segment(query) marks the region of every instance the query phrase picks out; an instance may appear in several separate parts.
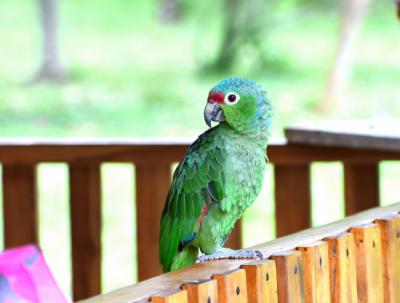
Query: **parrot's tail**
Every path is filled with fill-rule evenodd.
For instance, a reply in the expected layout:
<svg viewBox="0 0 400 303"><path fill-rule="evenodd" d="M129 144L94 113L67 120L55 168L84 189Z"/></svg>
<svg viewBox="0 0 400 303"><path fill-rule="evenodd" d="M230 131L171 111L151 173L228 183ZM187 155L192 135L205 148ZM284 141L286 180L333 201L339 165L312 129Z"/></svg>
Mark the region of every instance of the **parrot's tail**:
<svg viewBox="0 0 400 303"><path fill-rule="evenodd" d="M197 257L199 252L198 248L190 245L188 245L180 252L176 255L171 266L171 271L177 270L191 265L195 263Z"/></svg>

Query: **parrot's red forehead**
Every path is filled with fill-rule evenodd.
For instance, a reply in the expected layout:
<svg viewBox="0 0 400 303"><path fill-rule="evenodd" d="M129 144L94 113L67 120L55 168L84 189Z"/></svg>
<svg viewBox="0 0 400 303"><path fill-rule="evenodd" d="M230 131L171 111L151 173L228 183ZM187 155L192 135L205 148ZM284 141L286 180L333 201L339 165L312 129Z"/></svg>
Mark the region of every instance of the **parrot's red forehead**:
<svg viewBox="0 0 400 303"><path fill-rule="evenodd" d="M224 95L220 92L210 92L208 97L208 101L212 101L216 103L223 103L224 99Z"/></svg>

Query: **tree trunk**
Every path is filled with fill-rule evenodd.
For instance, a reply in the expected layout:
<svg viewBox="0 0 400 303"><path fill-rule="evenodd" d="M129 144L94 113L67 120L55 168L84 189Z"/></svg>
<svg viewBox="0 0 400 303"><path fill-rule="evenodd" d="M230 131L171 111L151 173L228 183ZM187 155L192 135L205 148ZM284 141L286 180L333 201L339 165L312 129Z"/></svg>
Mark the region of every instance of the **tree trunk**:
<svg viewBox="0 0 400 303"><path fill-rule="evenodd" d="M181 18L182 14L181 1L179 0L160 0L159 20L163 23L167 24L171 24L175 23Z"/></svg>
<svg viewBox="0 0 400 303"><path fill-rule="evenodd" d="M39 0L38 5L39 3L40 20L42 35L42 59L41 65L33 81L51 80L49 81L62 81L66 79L67 73L61 61L60 57L58 41L58 0Z"/></svg>
<svg viewBox="0 0 400 303"><path fill-rule="evenodd" d="M346 91L350 78L352 70L353 55L355 46L356 38L365 15L370 5L371 0L342 0L341 19L341 23L339 35L339 40L336 53L336 58L333 65L328 79L328 83L326 93L321 105L321 109L327 111L336 109L344 100Z"/></svg>
<svg viewBox="0 0 400 303"><path fill-rule="evenodd" d="M236 50L238 37L240 29L239 30L240 25L238 25L238 17L240 10L240 0L225 0L225 13L226 15L225 28L219 53L215 63L216 67L217 67L223 70L228 68L231 66L236 54Z"/></svg>
<svg viewBox="0 0 400 303"><path fill-rule="evenodd" d="M400 0L398 0L396 1L397 11L397 15L400 21Z"/></svg>
<svg viewBox="0 0 400 303"><path fill-rule="evenodd" d="M263 23L262 14L265 0L250 0L246 1L236 0L225 0L225 28L219 53L215 61L215 66L220 69L224 70L228 69L232 66L237 54L243 46L248 45L259 48L260 42L260 37L262 33Z"/></svg>

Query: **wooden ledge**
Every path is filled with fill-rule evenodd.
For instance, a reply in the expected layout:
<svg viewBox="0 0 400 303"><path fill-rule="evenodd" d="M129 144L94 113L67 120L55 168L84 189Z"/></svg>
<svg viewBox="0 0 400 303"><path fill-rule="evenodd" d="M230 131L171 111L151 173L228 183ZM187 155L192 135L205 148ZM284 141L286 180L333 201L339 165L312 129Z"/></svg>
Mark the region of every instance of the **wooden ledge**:
<svg viewBox="0 0 400 303"><path fill-rule="evenodd" d="M190 267L177 271L161 275L128 287L123 288L104 295L100 295L80 302L83 303L100 303L104 302L111 303L128 303L142 302L150 297L172 289L180 289L182 285L201 280L210 279L217 274L224 274L230 271L237 270L243 265L254 261L255 260L243 259L241 260L221 260L208 262L194 265ZM267 258L277 253L293 249L300 246L309 245L324 238L331 237L349 230L352 227L373 222L378 219L400 212L400 203L389 206L371 209L349 217L331 224L306 230L262 244L252 247L261 251L264 255Z"/></svg>

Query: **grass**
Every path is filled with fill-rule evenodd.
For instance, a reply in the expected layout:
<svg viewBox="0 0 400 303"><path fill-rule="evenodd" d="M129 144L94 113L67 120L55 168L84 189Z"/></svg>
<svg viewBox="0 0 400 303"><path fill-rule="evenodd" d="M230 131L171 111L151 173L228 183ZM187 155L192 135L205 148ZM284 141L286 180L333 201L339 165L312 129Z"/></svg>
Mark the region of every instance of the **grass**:
<svg viewBox="0 0 400 303"><path fill-rule="evenodd" d="M185 2L187 17L176 25L164 26L155 22L157 1L105 1L101 3L93 0L65 1L61 2L61 33L62 53L71 77L67 83L60 85L45 83L34 85L26 84L37 67L40 45L35 3L21 0L2 0L0 4L0 36L2 41L0 57L0 137L193 137L205 130L202 113L208 90L221 78L234 75L252 78L265 86L276 107L273 136L281 136L283 126L299 122L311 122L333 118L350 118L397 117L399 113L399 67L400 29L393 16L392 3L374 3L360 33L354 60L354 72L347 97L334 112L325 113L318 111L318 105L323 95L327 74L334 58L338 22L337 8L313 8L297 12L289 6L280 5L269 16L271 20L266 31L265 47L268 51L268 65L261 69L257 67L250 48L243 49L234 68L228 72L209 72L204 67L215 57L222 28L222 8L210 0L192 3ZM135 248L130 244L135 240L134 171L130 165L104 164L102 168L103 196L103 240L105 244L103 289L107 291L134 282L136 278ZM68 210L67 171L65 164L41 164L39 168L40 230L41 245L58 280L66 292L70 292L70 257ZM338 163L317 163L312 165L313 224L318 225L343 217L343 205L342 166ZM259 198L244 217L245 246L274 238L273 167L267 171L265 186ZM396 178L400 170L399 164L390 162L381 164L382 180L382 200L384 204L399 200Z"/></svg>

